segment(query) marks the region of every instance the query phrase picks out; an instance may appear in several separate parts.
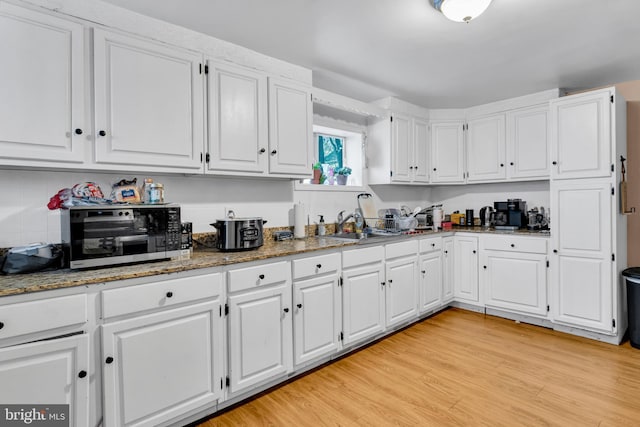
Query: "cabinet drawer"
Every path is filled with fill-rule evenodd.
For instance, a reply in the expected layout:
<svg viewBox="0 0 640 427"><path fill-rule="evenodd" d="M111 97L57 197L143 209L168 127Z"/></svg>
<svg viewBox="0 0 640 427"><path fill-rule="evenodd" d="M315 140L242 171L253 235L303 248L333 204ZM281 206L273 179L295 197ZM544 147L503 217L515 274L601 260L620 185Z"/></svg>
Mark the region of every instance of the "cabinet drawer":
<svg viewBox="0 0 640 427"><path fill-rule="evenodd" d="M442 237L436 237L434 238L423 239L418 243L420 244L419 249L420 253L435 251L442 251Z"/></svg>
<svg viewBox="0 0 640 427"><path fill-rule="evenodd" d="M68 296L4 305L0 307L0 340L7 338L35 333L44 332L75 325L83 325L87 320L87 304L85 295L73 295Z"/></svg>
<svg viewBox="0 0 640 427"><path fill-rule="evenodd" d="M340 269L340 254L338 253L326 254L328 255L317 256L301 259L297 259L293 261L293 279L299 279L311 276L335 273Z"/></svg>
<svg viewBox="0 0 640 427"><path fill-rule="evenodd" d="M117 289L102 291L102 311L104 319L150 310L178 305L183 303L216 297L221 294L222 286L222 273L217 273L202 276L188 277L140 285L134 285Z"/></svg>
<svg viewBox="0 0 640 427"><path fill-rule="evenodd" d="M388 244L386 244L385 251L386 259L401 257L406 256L417 255L419 247L419 243L417 239L408 241Z"/></svg>
<svg viewBox="0 0 640 427"><path fill-rule="evenodd" d="M484 250L489 250L510 251L532 253L547 254L547 239L542 237L538 238L534 237L530 238L525 237L507 236L483 236L482 240L484 245Z"/></svg>
<svg viewBox="0 0 640 427"><path fill-rule="evenodd" d="M374 246L374 247L354 249L355 250L347 250L343 252L343 268L347 268L362 265L381 262L384 261L385 252L383 246Z"/></svg>
<svg viewBox="0 0 640 427"><path fill-rule="evenodd" d="M290 263L285 261L251 267L239 268L228 271L228 284L229 292L235 292L254 288L262 286L268 286L288 281L291 282L291 270Z"/></svg>

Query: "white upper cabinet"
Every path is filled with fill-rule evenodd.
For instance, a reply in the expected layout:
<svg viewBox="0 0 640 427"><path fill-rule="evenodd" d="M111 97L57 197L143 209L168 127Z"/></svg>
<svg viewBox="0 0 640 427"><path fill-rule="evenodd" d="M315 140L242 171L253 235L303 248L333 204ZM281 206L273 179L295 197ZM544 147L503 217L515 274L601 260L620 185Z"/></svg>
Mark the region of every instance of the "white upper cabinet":
<svg viewBox="0 0 640 427"><path fill-rule="evenodd" d="M536 178L549 179L549 153L550 145L549 106L545 104L540 106L510 111L506 113L507 143L507 179L531 179Z"/></svg>
<svg viewBox="0 0 640 427"><path fill-rule="evenodd" d="M201 54L151 41L95 28L94 35L95 119L96 133L95 162L109 164L110 169L129 169L133 166L145 166L166 171L196 171L202 167L201 159L203 146L204 95Z"/></svg>
<svg viewBox="0 0 640 427"><path fill-rule="evenodd" d="M551 107L552 131L551 135L552 149L551 154L552 166L551 170L553 179L597 177L609 177L611 173L611 106L614 99L613 90L607 89L566 97L551 101Z"/></svg>
<svg viewBox="0 0 640 427"><path fill-rule="evenodd" d="M207 169L216 173L239 173L260 175L266 173L268 156L267 151L269 146L268 123L267 76L262 73L213 61L208 61L208 151L210 155Z"/></svg>
<svg viewBox="0 0 640 427"><path fill-rule="evenodd" d="M498 114L490 116L472 119L468 121L467 142L467 167L468 171L467 182L477 182L503 180L506 178L505 141L505 114Z"/></svg>
<svg viewBox="0 0 640 427"><path fill-rule="evenodd" d="M268 150L269 162L269 173L275 176L290 177L309 177L311 173L311 166L313 139L313 109L311 91L308 87L279 79L268 78L269 86L268 92L269 100L269 146Z"/></svg>
<svg viewBox="0 0 640 427"><path fill-rule="evenodd" d="M85 59L83 26L78 23L15 6L2 2L0 8L0 57L4 58L0 71L0 160L1 165L23 165L72 167L76 164L80 165L84 158L84 147L90 134L90 127L85 115L86 107L84 80L85 75L84 64Z"/></svg>
<svg viewBox="0 0 640 427"><path fill-rule="evenodd" d="M460 183L464 182L464 139L463 126L464 122L460 120L449 121L432 121L430 125L431 127L431 182L436 183Z"/></svg>
<svg viewBox="0 0 640 427"><path fill-rule="evenodd" d="M410 171L413 167L413 181L427 183L430 177L429 170L429 126L427 121L417 118L413 120L413 161L410 165Z"/></svg>
<svg viewBox="0 0 640 427"><path fill-rule="evenodd" d="M413 142L412 144L413 134L412 122L410 117L397 114L393 114L391 121L391 156L392 160L391 181L396 182L410 182L412 178L409 167L411 161L413 161L412 157Z"/></svg>

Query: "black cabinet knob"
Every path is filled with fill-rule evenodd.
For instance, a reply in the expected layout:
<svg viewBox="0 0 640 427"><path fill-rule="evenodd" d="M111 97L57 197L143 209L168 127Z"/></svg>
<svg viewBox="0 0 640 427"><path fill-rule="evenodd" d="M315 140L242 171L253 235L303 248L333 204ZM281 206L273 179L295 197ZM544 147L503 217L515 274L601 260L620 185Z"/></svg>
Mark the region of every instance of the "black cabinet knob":
<svg viewBox="0 0 640 427"><path fill-rule="evenodd" d="M74 132L76 133L74 134L81 135L83 134L83 130L79 128L76 128Z"/></svg>
<svg viewBox="0 0 640 427"><path fill-rule="evenodd" d="M509 245L513 248L515 247L515 244L513 244Z"/></svg>
<svg viewBox="0 0 640 427"><path fill-rule="evenodd" d="M445 250L444 253L447 254L448 254L448 251Z"/></svg>
<svg viewBox="0 0 640 427"><path fill-rule="evenodd" d="M418 167L419 166L414 166L414 170L415 168L417 171Z"/></svg>
<svg viewBox="0 0 640 427"><path fill-rule="evenodd" d="M486 264L485 266L483 266L484 269L488 269L487 268Z"/></svg>
<svg viewBox="0 0 640 427"><path fill-rule="evenodd" d="M298 303L297 306L298 309L301 309L302 308L302 304L300 303Z"/></svg>
<svg viewBox="0 0 640 427"><path fill-rule="evenodd" d="M435 243L430 244L433 246L431 247L435 247Z"/></svg>
<svg viewBox="0 0 640 427"><path fill-rule="evenodd" d="M289 311L289 308L285 308L282 310L286 313L290 312Z"/></svg>
<svg viewBox="0 0 640 427"><path fill-rule="evenodd" d="M78 374L78 377L81 378L85 378L87 376L87 372L85 370L81 370Z"/></svg>
<svg viewBox="0 0 640 427"><path fill-rule="evenodd" d="M263 154L264 152L265 154L266 150L265 148L261 148L259 151L259 153Z"/></svg>
<svg viewBox="0 0 640 427"><path fill-rule="evenodd" d="M475 254L476 254L476 250L473 250L472 253Z"/></svg>
<svg viewBox="0 0 640 427"><path fill-rule="evenodd" d="M426 274L426 270L422 270L421 272L422 274Z"/></svg>
<svg viewBox="0 0 640 427"><path fill-rule="evenodd" d="M410 166L409 169L412 170L413 170L413 166Z"/></svg>
<svg viewBox="0 0 640 427"><path fill-rule="evenodd" d="M317 264L316 266L319 270L322 266L321 264Z"/></svg>
<svg viewBox="0 0 640 427"><path fill-rule="evenodd" d="M500 167L504 167L504 164L502 163L500 163Z"/></svg>
<svg viewBox="0 0 640 427"><path fill-rule="evenodd" d="M552 161L553 166L554 165L557 165L557 161Z"/></svg>
<svg viewBox="0 0 640 427"><path fill-rule="evenodd" d="M173 292L170 291L166 293L166 297L169 298L171 298L173 296Z"/></svg>
<svg viewBox="0 0 640 427"><path fill-rule="evenodd" d="M260 274L259 277L260 280L262 280L266 277L265 276L264 274Z"/></svg>
<svg viewBox="0 0 640 427"><path fill-rule="evenodd" d="M113 357L110 356L106 358L105 361L107 364L111 364L114 360Z"/></svg>
<svg viewBox="0 0 640 427"><path fill-rule="evenodd" d="M510 162L510 165L513 166L514 164L514 162Z"/></svg>
<svg viewBox="0 0 640 427"><path fill-rule="evenodd" d="M276 151L275 149L271 151L271 155L275 155L277 153L277 149Z"/></svg>
<svg viewBox="0 0 640 427"><path fill-rule="evenodd" d="M106 132L103 130L101 130L98 132L99 136L103 136L102 137L106 136Z"/></svg>
<svg viewBox="0 0 640 427"><path fill-rule="evenodd" d="M4 326L4 323L2 322L0 322L0 328L1 330Z"/></svg>
<svg viewBox="0 0 640 427"><path fill-rule="evenodd" d="M436 168L433 168L433 171L436 171Z"/></svg>
<svg viewBox="0 0 640 427"><path fill-rule="evenodd" d="M387 281L391 284L392 283L392 279L390 279Z"/></svg>
<svg viewBox="0 0 640 427"><path fill-rule="evenodd" d="M554 248L553 253L557 253L556 254L559 252L555 249Z"/></svg>
<svg viewBox="0 0 640 427"><path fill-rule="evenodd" d="M380 285L385 286L386 283L384 281L380 283L382 284Z"/></svg>

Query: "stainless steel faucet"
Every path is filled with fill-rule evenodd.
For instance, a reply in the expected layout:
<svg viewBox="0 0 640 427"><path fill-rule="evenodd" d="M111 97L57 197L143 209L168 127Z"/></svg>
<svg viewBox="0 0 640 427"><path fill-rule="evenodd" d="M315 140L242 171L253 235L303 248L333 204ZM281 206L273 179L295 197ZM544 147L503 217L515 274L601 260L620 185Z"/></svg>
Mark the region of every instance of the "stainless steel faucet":
<svg viewBox="0 0 640 427"><path fill-rule="evenodd" d="M354 213L350 213L345 218L343 215L346 211L344 210L339 212L337 219L336 235L337 234L343 234L344 230L343 229L345 223L350 219L354 217Z"/></svg>

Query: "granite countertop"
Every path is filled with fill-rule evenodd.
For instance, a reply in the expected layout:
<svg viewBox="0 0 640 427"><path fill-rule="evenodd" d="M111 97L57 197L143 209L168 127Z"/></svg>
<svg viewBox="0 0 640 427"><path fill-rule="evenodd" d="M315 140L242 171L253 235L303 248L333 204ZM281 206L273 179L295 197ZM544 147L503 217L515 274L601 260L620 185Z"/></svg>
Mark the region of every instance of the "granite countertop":
<svg viewBox="0 0 640 427"><path fill-rule="evenodd" d="M364 239L361 243L354 240L332 238L331 235L320 237L308 237L304 239L277 242L273 241L265 241L265 245L254 250L235 252L222 252L216 249L201 248L194 251L189 259L179 259L83 270L64 269L47 272L0 276L0 297L26 293L94 284L120 280L159 275L234 264L322 250L340 248L349 246L381 244L418 237L425 237L435 235L450 235L455 232L526 235L548 237L549 234L524 230L512 232L493 230L486 230L479 227L456 227L442 232L428 232L390 237Z"/></svg>
<svg viewBox="0 0 640 427"><path fill-rule="evenodd" d="M83 270L62 269L54 271L0 276L0 297L33 292L87 285L134 278L145 277L220 266L316 251L355 245L357 242L335 239L328 237L310 237L305 239L274 242L254 250L235 252L222 252L216 249L203 249L195 250L189 259L179 259Z"/></svg>

